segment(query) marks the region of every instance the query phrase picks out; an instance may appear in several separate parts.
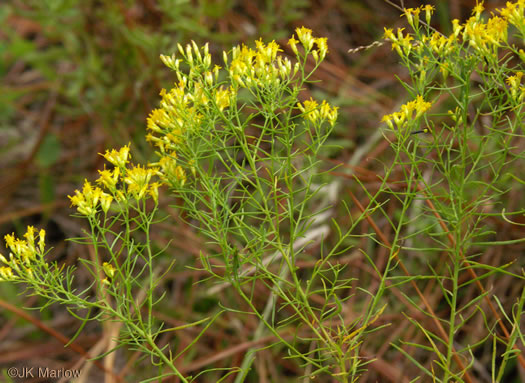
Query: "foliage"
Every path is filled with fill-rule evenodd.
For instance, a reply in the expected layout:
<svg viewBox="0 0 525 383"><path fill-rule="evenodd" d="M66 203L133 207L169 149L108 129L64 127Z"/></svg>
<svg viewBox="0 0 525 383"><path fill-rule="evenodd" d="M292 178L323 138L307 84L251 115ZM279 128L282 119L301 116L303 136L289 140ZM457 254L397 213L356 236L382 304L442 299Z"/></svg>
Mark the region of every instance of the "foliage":
<svg viewBox="0 0 525 383"><path fill-rule="evenodd" d="M491 381L504 382L510 366L525 363L519 347L524 341L521 325L525 295L523 268L515 262L492 263L486 259L489 250L523 243L524 238L501 237L497 227L505 222L517 227L524 210L509 196L525 183L517 174L524 156L522 151L525 87L522 82L525 51L514 45L512 35L525 42L525 1L518 0L486 19L480 2L467 21L452 21L452 32L448 37L430 27L434 6L405 9L403 13L413 32L385 28L385 35L409 72L410 80L402 83L411 99L383 118L382 133L393 154L378 176L380 183L374 191L355 174L355 183L367 198L342 207L349 221L332 220L330 227L323 222L334 207L326 195L336 183L319 159L337 122L338 107L301 96L328 53L327 38L315 37L310 29L301 26L287 42L295 60L279 54L284 50L278 43L259 40L251 47L241 45L223 53L221 66L214 64L208 44L176 45L177 53L160 57L178 80L170 90L162 89L160 105L148 116L146 140L155 148L156 160L144 166L132 163L129 145L102 154L111 167L100 170L95 186L89 181L69 199L90 226L84 237L71 240L91 246L95 252L93 259L80 261L92 278L92 284L79 292L75 286L76 269L46 261L45 232L29 226L23 240L10 233L5 239L11 254L1 257L0 280L26 284L30 293L47 299L45 304L60 303L80 320L115 321L124 324L116 345L143 351L160 370L153 379L174 375L184 382L199 381L204 373L226 379L233 373L237 383L248 380L257 349L248 351L239 367L206 370L193 377L181 372L180 361L225 313L256 318L255 342L270 334L276 339L272 346L300 366L305 380L329 376L340 382L358 382L373 361L366 358L366 346L377 344L380 332L390 325L386 313L395 313L403 300L407 312L402 313L422 336L419 341L396 336L390 345L420 370L418 376L438 382L474 382L476 375L475 354L481 349L491 350ZM230 287L239 301L220 302L212 315L178 327L165 328L152 309L163 298L156 291L168 271L157 263L164 251L152 241L153 228L166 218L159 210L159 195L164 185L175 202L173 210L207 242L200 254L201 269L214 285L211 293ZM376 283L369 285L352 277L339 256L355 249L367 260ZM158 344L161 333L199 327L191 342L179 351ZM521 289L515 301L509 302L501 292L488 290L486 282L496 277L511 279ZM354 318L345 312L352 300L361 314ZM441 301L432 302L422 290L440 292ZM485 330L479 334L468 331L472 323L481 323ZM316 251L314 266L304 269L311 252ZM375 255L383 250L388 254L384 263ZM377 221L391 233L387 238ZM368 223L373 232L360 231ZM331 230L336 239L324 237Z"/></svg>

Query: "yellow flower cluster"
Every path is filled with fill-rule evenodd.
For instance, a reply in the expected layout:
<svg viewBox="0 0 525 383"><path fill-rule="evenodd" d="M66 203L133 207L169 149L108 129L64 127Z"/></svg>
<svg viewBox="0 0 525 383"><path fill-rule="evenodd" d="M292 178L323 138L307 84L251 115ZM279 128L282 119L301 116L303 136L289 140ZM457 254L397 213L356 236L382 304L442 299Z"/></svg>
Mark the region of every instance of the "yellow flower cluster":
<svg viewBox="0 0 525 383"><path fill-rule="evenodd" d="M183 140L183 136L186 131L199 128L205 120L207 111L213 106L222 111L235 102L236 93L231 87L227 88L217 85L220 67L216 65L211 69L212 62L207 43L201 50L193 41L184 48L179 44L178 48L184 62L189 65L189 73L185 74L180 68L181 59L162 55L161 59L164 64L175 71L179 82L169 91L162 89L160 94L162 98L159 108L152 111L147 120L148 133L146 139L160 149L161 155L168 155L175 152L178 146Z"/></svg>
<svg viewBox="0 0 525 383"><path fill-rule="evenodd" d="M451 52L456 41L457 34L453 34L447 38L439 32L435 32L429 36L423 34L422 44L413 42L413 36L403 32L405 28L398 28L396 34L391 28L384 28L384 38L390 40L393 50L394 48L401 57L408 57L412 51L416 51L420 54L428 45L436 54L441 55ZM419 14L424 11L427 25L429 25L435 8L431 5L423 5L417 8L410 8L404 9L404 15L411 26L414 30L418 29L420 22Z"/></svg>
<svg viewBox="0 0 525 383"><path fill-rule="evenodd" d="M402 58L409 55L414 47L412 42L414 38L409 34L403 34L404 28L398 28L396 35L391 28L384 28L385 33L384 34L384 38L390 40L392 44L392 49L395 49Z"/></svg>
<svg viewBox="0 0 525 383"><path fill-rule="evenodd" d="M507 2L505 7L498 10L500 16L493 16L484 21L481 16L484 9L483 2L478 2L474 8L472 15L464 24L460 24L458 20L452 20L453 33L448 37L436 32L424 36L420 44L414 44L412 36L403 32L402 28L398 29L396 34L392 29L385 28L384 37L392 42L392 49L396 50L401 57L407 57L415 48L420 54L428 46L438 55L450 54L455 48L461 46L461 39L483 55L495 55L498 47L507 41L509 23L525 34L525 0L519 0L515 2ZM429 5L425 5L417 8L409 8L404 10L404 14L412 28L417 30L420 22L420 14L423 10L428 25L435 7Z"/></svg>
<svg viewBox="0 0 525 383"><path fill-rule="evenodd" d="M313 123L316 123L328 120L332 127L335 123L337 118L338 112L337 113L338 107L331 107L324 99L319 107L318 103L312 99L309 100L305 100L303 104L299 103L297 105L299 109L302 113L304 118L305 118Z"/></svg>
<svg viewBox="0 0 525 383"><path fill-rule="evenodd" d="M103 155L106 160L118 168L124 168L128 164L130 155L129 154L130 149L129 145L123 147L119 150L112 149L111 151L107 150L105 154Z"/></svg>
<svg viewBox="0 0 525 383"><path fill-rule="evenodd" d="M102 283L109 286L111 284L110 280L112 280L117 270L116 269L114 266L107 262L104 262L102 266L103 271L107 278L102 279Z"/></svg>
<svg viewBox="0 0 525 383"><path fill-rule="evenodd" d="M44 256L45 250L45 230L43 229L39 230L38 235L34 226L28 226L27 231L24 235L24 239L15 238L14 233L4 236L6 244L10 251L9 260L0 254L0 263L4 264L4 266L0 267L0 281L15 280L17 277L16 273L20 274L24 273L32 276L31 264ZM38 236L38 243L35 242Z"/></svg>
<svg viewBox="0 0 525 383"><path fill-rule="evenodd" d="M415 29L419 26L419 16L422 10L425 12L425 20L427 24L430 24L432 14L435 9L435 7L431 5L426 5L415 8L404 9L404 15L407 19L408 23Z"/></svg>
<svg viewBox="0 0 525 383"><path fill-rule="evenodd" d="M386 115L382 118L382 122L386 122L388 126L392 129L394 129L394 124L399 129L405 128L409 122L417 120L420 117L430 108L432 104L430 102L426 102L421 95L418 95L415 100L409 102L401 106L401 111Z"/></svg>
<svg viewBox="0 0 525 383"><path fill-rule="evenodd" d="M231 62L228 69L234 87L260 87L275 86L288 79L297 72L299 67L296 63L292 74L292 65L290 60L277 54L283 51L275 41L265 44L260 39L256 43L256 49L251 49L244 45L233 48L231 55ZM224 52L224 62L228 62L228 55Z"/></svg>
<svg viewBox="0 0 525 383"><path fill-rule="evenodd" d="M180 81L177 85L168 92L163 88L161 92L162 99L160 104L161 108L153 110L148 117L147 122L148 133L146 139L151 142L160 149L162 153L175 150L176 146L180 143L184 127L189 126L198 126L203 118L202 114L198 111L198 105L206 104L208 100L199 84L195 85L195 92L186 92L186 81Z"/></svg>
<svg viewBox="0 0 525 383"><path fill-rule="evenodd" d="M186 175L184 171L180 165L177 165L177 156L175 152L170 153L172 154L162 156L159 161L160 162L153 164L159 167L158 175L163 181L167 183L169 176L175 176L175 177L181 185L184 185L186 181Z"/></svg>
<svg viewBox="0 0 525 383"><path fill-rule="evenodd" d="M157 168L146 168L139 165L132 165L132 168L127 169L124 181L128 186L127 191L133 195L138 200L144 198L147 193L154 199L156 203L158 200L158 189L161 183L155 182L151 182L152 177L157 174Z"/></svg>
<svg viewBox="0 0 525 383"><path fill-rule="evenodd" d="M455 48L455 44L457 43L457 39L455 35L451 34L448 38L440 33L435 32L430 36L424 35L422 41L424 46L430 47L435 54L439 56L445 55L451 53Z"/></svg>
<svg viewBox="0 0 525 383"><path fill-rule="evenodd" d="M162 62L168 67L174 70L176 73L178 80L186 82L190 79L193 79L199 77L209 78L211 74L210 70L211 66L211 56L209 52L208 44L205 44L203 48L200 50L196 43L192 40L191 44L187 44L185 48L181 44L177 44L180 54L183 58L190 66L190 71L188 76L179 70L181 58L175 58L175 55L169 56L161 55L160 57ZM217 72L216 67L213 72Z"/></svg>
<svg viewBox="0 0 525 383"><path fill-rule="evenodd" d="M507 41L507 35L508 23L505 18L494 16L488 19L485 24L481 18L481 13L484 11L483 2L477 4L473 11L473 15L467 20L462 28L463 32L463 40L467 42L477 51L485 55L495 54L501 43ZM457 22L455 22L456 28L460 28Z"/></svg>
<svg viewBox="0 0 525 383"><path fill-rule="evenodd" d="M183 184L186 180L185 172L177 163L177 152L181 152L181 146L188 138L188 134L200 129L211 121L217 120L218 115L237 103L238 88L259 88L256 93L261 94L261 88L278 90L280 85L289 83L300 69L300 62L293 65L289 58L281 56L282 49L274 40L266 44L260 38L253 49L243 45L234 47L230 53L223 52L223 58L229 78L230 86L226 86L219 79L220 67L216 65L211 69L213 64L207 43L203 48L199 48L193 41L185 47L178 45L179 54L170 56L161 55L162 62L176 72L178 83L168 91L164 89L160 93L162 97L159 108L152 111L147 120L148 133L146 139L159 149L160 161L154 164L159 170L159 175L163 181L168 181L169 176L173 176ZM326 38L314 38L310 29L303 27L295 29L299 40L292 37L288 42L292 50L300 57L297 45L301 43L307 55L311 54L318 63L324 59L328 51ZM332 108L324 101L320 106L306 103L304 107L311 108L305 115L310 121L327 120L333 125L337 117L337 108ZM112 183L113 179L109 174L103 176L107 183ZM181 62L189 67L188 71L181 70Z"/></svg>
<svg viewBox="0 0 525 383"><path fill-rule="evenodd" d="M522 103L525 97L525 86L521 85L521 80L524 74L523 72L519 71L514 75L510 76L506 79L506 83L510 86L511 97L515 100Z"/></svg>
<svg viewBox="0 0 525 383"><path fill-rule="evenodd" d="M525 0L519 0L513 3L509 1L506 3L506 7L499 10L498 11L505 20L509 23L513 25L521 31L523 32L525 25L524 21L525 21L524 17L525 7Z"/></svg>
<svg viewBox="0 0 525 383"><path fill-rule="evenodd" d="M328 51L327 42L327 38L321 38L323 37L315 38L312 35L312 30L309 29L303 26L304 27L296 28L296 32L298 36L299 40L298 42L293 35L289 40L288 43L296 56L299 56L297 45L300 41L306 53L311 53L317 63L318 62L324 60ZM313 49L315 43L317 49Z"/></svg>
<svg viewBox="0 0 525 383"><path fill-rule="evenodd" d="M75 195L69 196L72 206L76 206L79 213L86 216L92 216L96 214L98 206L100 205L102 209L106 214L109 209L113 198L110 194L108 194L98 187L93 187L89 181L85 180L82 191L75 190Z"/></svg>
<svg viewBox="0 0 525 383"><path fill-rule="evenodd" d="M103 156L107 161L114 165L114 169L109 169L99 170L100 177L95 182L102 187L93 186L89 181L85 180L82 191L76 190L74 195L69 197L73 206L76 206L79 213L86 216L94 216L100 207L104 213L107 213L113 201L121 202L130 197L134 198L138 200L149 197L158 203L158 190L160 183L152 181L153 176L158 175L159 169L155 167L147 168L137 165L129 164L129 145L117 150L107 150Z"/></svg>
<svg viewBox="0 0 525 383"><path fill-rule="evenodd" d="M162 98L159 108L152 111L147 120L148 133L146 139L160 149L161 155L167 155L176 151L177 147L183 140L183 135L187 130L196 129L205 121L205 115L211 106L216 106L221 112L235 102L236 93L232 89L217 85L220 67L216 65L211 70L212 62L207 43L201 50L193 40L185 48L178 44L178 49L182 58L160 55L164 64L175 71L178 81L173 88L168 91L162 89L160 94ZM189 65L189 74L184 73L179 67L182 61Z"/></svg>
<svg viewBox="0 0 525 383"><path fill-rule="evenodd" d="M232 59L228 68L230 76L234 85L244 87L254 87L273 86L291 78L296 74L299 69L299 63L295 64L292 70L292 63L288 58L278 55L278 52L283 52L281 48L275 41L265 44L259 39L254 50L243 45L235 47L232 51ZM298 45L300 42L305 51L306 55L311 54L314 59L317 63L321 62L325 58L328 51L327 42L327 38L314 38L311 30L305 27L295 28L299 41L293 36L289 39L288 44L294 53L299 57ZM227 54L224 52L224 60L227 65L229 60Z"/></svg>

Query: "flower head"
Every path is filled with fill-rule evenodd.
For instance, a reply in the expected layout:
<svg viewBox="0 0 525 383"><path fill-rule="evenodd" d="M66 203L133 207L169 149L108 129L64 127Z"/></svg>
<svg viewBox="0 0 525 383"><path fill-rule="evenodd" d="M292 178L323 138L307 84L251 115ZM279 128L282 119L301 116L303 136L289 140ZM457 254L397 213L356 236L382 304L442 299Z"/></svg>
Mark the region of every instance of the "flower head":
<svg viewBox="0 0 525 383"><path fill-rule="evenodd" d="M128 169L125 176L124 181L128 186L128 192L132 193L136 199L142 199L146 194L150 186L150 181L152 177L157 171L155 168L146 168L139 165L134 165L132 168Z"/></svg>
<svg viewBox="0 0 525 383"><path fill-rule="evenodd" d="M107 262L104 262L103 265L103 270L107 277L108 277L111 279L114 277L116 270L114 266Z"/></svg>
<svg viewBox="0 0 525 383"><path fill-rule="evenodd" d="M515 2L507 2L505 8L498 10L502 17L511 24L519 28L523 28L525 20L525 1L521 0Z"/></svg>
<svg viewBox="0 0 525 383"><path fill-rule="evenodd" d="M14 233L5 235L5 242L10 251L9 260L0 253L0 262L4 265L0 267L0 281L7 281L16 279L23 274L27 275L30 278L34 277L32 268L40 262L45 252L45 229L37 231L33 226L28 226L23 239L17 238ZM38 245L34 245L38 237ZM18 277L14 272L19 273Z"/></svg>
<svg viewBox="0 0 525 383"><path fill-rule="evenodd" d="M419 24L419 15L421 11L420 7L416 8L412 8L404 9L404 14L407 19L408 23L413 27L411 28L416 28Z"/></svg>
<svg viewBox="0 0 525 383"><path fill-rule="evenodd" d="M320 60L323 60L325 57L328 51L327 44L327 38L323 37L321 37L315 39L315 42L318 48L320 56Z"/></svg>
<svg viewBox="0 0 525 383"><path fill-rule="evenodd" d="M96 214L99 201L104 211L106 213L113 198L98 187L93 187L89 181L85 180L82 191L76 190L74 196L68 196L71 202L72 206L76 206L79 213L86 216L92 216Z"/></svg>
<svg viewBox="0 0 525 383"><path fill-rule="evenodd" d="M8 281L12 280L16 278L11 267L3 266L4 267L0 267L0 281Z"/></svg>
<svg viewBox="0 0 525 383"><path fill-rule="evenodd" d="M409 102L401 106L401 111L386 115L382 119L382 121L387 123L388 126L392 129L394 128L394 124L398 129L405 128L409 122L417 120L420 117L430 108L432 104L430 102L426 102L421 95L418 95L415 100Z"/></svg>
<svg viewBox="0 0 525 383"><path fill-rule="evenodd" d="M125 146L124 146L119 150L112 149L111 151L107 150L106 150L105 154L102 155L107 161L111 163L117 167L125 167L128 162L130 149L129 144Z"/></svg>
<svg viewBox="0 0 525 383"><path fill-rule="evenodd" d="M431 17L435 9L436 8L432 5L427 4L423 6L422 7L422 8L425 12L425 20L427 24L430 24L431 20Z"/></svg>
<svg viewBox="0 0 525 383"><path fill-rule="evenodd" d="M291 48L295 55L298 55L297 44L300 41L296 40L294 35L292 35L292 36L288 41L288 46L289 44Z"/></svg>
<svg viewBox="0 0 525 383"><path fill-rule="evenodd" d="M315 40L312 36L312 30L303 26L304 27L296 28L296 32L300 41L305 49L305 50L310 51L312 48L315 41Z"/></svg>
<svg viewBox="0 0 525 383"><path fill-rule="evenodd" d="M327 119L332 126L336 123L338 107L331 107L324 99L320 106L315 100L311 99L309 100L305 100L303 104L299 103L297 105L299 109L303 114L304 118L305 118L313 123L321 122Z"/></svg>
<svg viewBox="0 0 525 383"><path fill-rule="evenodd" d="M96 180L97 183L102 185L106 187L108 191L114 191L116 188L117 184L119 180L120 172L120 168L116 167L112 170L107 170L104 166L104 170L99 170L100 177Z"/></svg>
<svg viewBox="0 0 525 383"><path fill-rule="evenodd" d="M184 170L181 166L177 164L176 155L177 154L173 153L172 154L161 157L158 163L159 169L157 172L158 176L166 183L173 179L177 180L182 185L184 185L186 181L186 175Z"/></svg>

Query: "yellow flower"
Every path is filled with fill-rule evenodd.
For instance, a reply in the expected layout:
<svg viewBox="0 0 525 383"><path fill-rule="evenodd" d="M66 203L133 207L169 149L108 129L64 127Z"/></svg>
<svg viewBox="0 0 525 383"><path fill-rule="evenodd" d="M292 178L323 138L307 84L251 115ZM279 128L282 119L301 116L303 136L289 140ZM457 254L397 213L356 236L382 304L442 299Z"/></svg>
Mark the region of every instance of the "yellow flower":
<svg viewBox="0 0 525 383"><path fill-rule="evenodd" d="M494 16L488 20L487 24L487 40L496 46L503 42L507 41L507 36L508 24L506 20L496 16Z"/></svg>
<svg viewBox="0 0 525 383"><path fill-rule="evenodd" d="M519 71L514 74L516 75L510 76L505 80L507 84L508 84L510 88L511 96L514 99L518 99L518 92L522 93L521 92L521 80L524 74L523 72Z"/></svg>
<svg viewBox="0 0 525 383"><path fill-rule="evenodd" d="M111 278L111 280L114 276L116 271L115 267L107 262L104 262L103 265L103 270L107 277Z"/></svg>
<svg viewBox="0 0 525 383"><path fill-rule="evenodd" d="M463 28L460 24L458 19L454 19L453 21L452 19L453 29L453 33L456 38L458 37L461 32L462 28Z"/></svg>
<svg viewBox="0 0 525 383"><path fill-rule="evenodd" d="M426 23L430 25L431 19L431 17L435 9L436 8L432 5L427 4L427 5L422 6L422 8L425 12Z"/></svg>
<svg viewBox="0 0 525 383"><path fill-rule="evenodd" d="M397 28L397 37L394 33L392 29L388 28L384 28L385 33L384 34L384 38L390 40L392 43L392 49L395 49L401 57L409 55L413 47L412 43L413 37L409 34L403 34L404 28Z"/></svg>
<svg viewBox="0 0 525 383"><path fill-rule="evenodd" d="M26 243L27 248L30 252L34 254L36 252L35 243L35 228L32 226L28 226L27 229L26 233L24 234L24 238L25 236L27 242Z"/></svg>
<svg viewBox="0 0 525 383"><path fill-rule="evenodd" d="M13 249L15 245L15 239L14 234L6 234L4 237L4 239L8 248L9 248L13 251L14 251Z"/></svg>
<svg viewBox="0 0 525 383"><path fill-rule="evenodd" d="M299 103L297 104L299 109L303 113L303 117L315 123L319 116L319 111L317 111L317 108L318 104L315 100L311 99L310 100L306 100L303 104Z"/></svg>
<svg viewBox="0 0 525 383"><path fill-rule="evenodd" d="M169 117L164 109L154 109L150 114L147 119L147 125L148 129L152 131L157 133L161 133L165 129L166 129L169 124Z"/></svg>
<svg viewBox="0 0 525 383"><path fill-rule="evenodd" d="M279 74L283 79L289 76L292 70L291 66L291 62L288 58L284 58L284 60L280 55L277 59L277 64L279 72Z"/></svg>
<svg viewBox="0 0 525 383"><path fill-rule="evenodd" d="M128 162L129 153L130 149L129 144L117 151L117 150L113 149L111 150L112 151L106 150L105 154L102 155L107 161L111 163L117 167L125 167Z"/></svg>
<svg viewBox="0 0 525 383"><path fill-rule="evenodd" d="M319 107L318 103L312 99L309 100L305 100L303 104L299 103L297 105L299 109L303 114L304 118L314 123L320 122L324 120L328 120L331 125L334 125L336 121L338 113L337 114L338 107L331 107L324 99Z"/></svg>
<svg viewBox="0 0 525 383"><path fill-rule="evenodd" d="M165 66L174 70L177 70L179 65L179 60L175 59L175 55L170 56L162 55L161 53L160 58L162 62L163 62Z"/></svg>
<svg viewBox="0 0 525 383"><path fill-rule="evenodd" d="M317 38L316 37L315 42L319 50L320 55L320 59L323 60L325 57L328 51L327 44L327 38Z"/></svg>
<svg viewBox="0 0 525 383"><path fill-rule="evenodd" d="M219 65L215 65L213 69L213 72L215 79L216 82L218 80L219 72L221 68Z"/></svg>
<svg viewBox="0 0 525 383"><path fill-rule="evenodd" d="M13 254L20 259L26 263L30 261L35 259L36 250L33 245L32 247L26 240L22 240L15 237L14 234L9 234L4 237L7 245Z"/></svg>
<svg viewBox="0 0 525 383"><path fill-rule="evenodd" d="M158 195L159 197L158 188L162 185L158 182L153 182L152 184L151 182L148 192L156 204L158 203Z"/></svg>
<svg viewBox="0 0 525 383"><path fill-rule="evenodd" d="M305 50L310 51L312 48L314 43L314 39L312 36L312 30L307 28L303 26L304 27L296 28L296 32L300 41L305 49Z"/></svg>
<svg viewBox="0 0 525 383"><path fill-rule="evenodd" d="M3 266L5 267L0 267L0 281L8 281L12 280L16 278L11 268L12 267Z"/></svg>
<svg viewBox="0 0 525 383"><path fill-rule="evenodd" d="M13 269L19 273L24 270L31 278L32 274L32 270L30 268L32 262L37 261L37 256L43 256L45 249L45 232L42 228L36 235L36 229L32 226L28 226L25 235L24 233L25 240L20 239L15 237L14 233L5 235L5 242L10 251L9 261L0 253L0 260L5 266L0 267L0 281L5 280L11 280L15 278L13 271ZM38 250L35 246L35 241L38 234ZM20 263L28 266L24 268L19 267Z"/></svg>
<svg viewBox="0 0 525 383"><path fill-rule="evenodd" d="M484 9L483 3L484 3L483 1L479 2L478 0L476 1L476 5L473 9L472 13L475 17L478 21Z"/></svg>
<svg viewBox="0 0 525 383"><path fill-rule="evenodd" d="M393 42L394 42L397 40L393 32L393 30L392 28L388 28L384 27L384 38L389 40Z"/></svg>
<svg viewBox="0 0 525 383"><path fill-rule="evenodd" d="M120 170L121 169L117 167L112 170L108 170L104 168L104 170L99 170L100 177L95 181L99 184L100 184L104 185L108 190L113 191L114 191L119 180Z"/></svg>
<svg viewBox="0 0 525 383"><path fill-rule="evenodd" d="M424 114L430 108L432 104L430 102L426 102L421 95L418 95L415 100L409 102L401 106L400 112L395 112L391 114L386 115L382 118L382 122L386 122L389 127L393 130L394 124L399 130L407 126L408 122L416 120Z"/></svg>
<svg viewBox="0 0 525 383"><path fill-rule="evenodd" d="M294 35L292 35L292 36L288 41L288 46L289 44L292 50L295 55L298 55L297 44L299 41L295 39Z"/></svg>
<svg viewBox="0 0 525 383"><path fill-rule="evenodd" d="M327 100L323 100L321 105L320 108L320 118L328 120L331 125L334 126L337 118L338 112L337 113L338 109L337 107L332 107L325 101Z"/></svg>
<svg viewBox="0 0 525 383"><path fill-rule="evenodd" d="M432 105L430 102L426 102L421 95L418 95L415 101L415 105L414 108L416 112L416 117L415 115L416 120L418 118L428 110L429 110Z"/></svg>
<svg viewBox="0 0 525 383"><path fill-rule="evenodd" d="M90 216L95 214L97 206L101 198L104 198L105 202L104 208L108 207L107 202L108 195L101 190L101 189L97 187L93 188L91 184L86 180L85 181L82 192L75 190L75 196L67 196L71 201L72 206L76 206L79 213L86 216Z"/></svg>
<svg viewBox="0 0 525 383"><path fill-rule="evenodd" d="M505 18L495 16L489 19L486 24L482 22L473 16L465 23L463 33L463 39L469 42L469 45L479 52L484 55L495 55L498 47L507 40L507 30L508 24Z"/></svg>
<svg viewBox="0 0 525 383"><path fill-rule="evenodd" d="M231 88L229 89L225 89L224 90L222 86L216 91L215 96L215 102L220 111L225 110L223 109L230 106L230 97L232 93Z"/></svg>
<svg viewBox="0 0 525 383"><path fill-rule="evenodd" d="M177 165L176 156L175 152L168 155L161 157L158 164L160 168L157 172L162 181L167 182L174 177L177 181L178 180L183 186L186 181L186 175L184 171L181 166Z"/></svg>
<svg viewBox="0 0 525 383"><path fill-rule="evenodd" d="M266 45L262 42L262 38L256 41L256 46L257 50L260 55L258 56L259 60L262 60L262 63L272 63L276 58L278 52L283 52L279 45L274 41L271 42Z"/></svg>
<svg viewBox="0 0 525 383"><path fill-rule="evenodd" d="M152 176L156 173L157 169L147 169L139 165L135 165L127 171L124 181L128 186L128 191L134 195L136 199L142 199L146 193L149 187L149 183Z"/></svg>
<svg viewBox="0 0 525 383"><path fill-rule="evenodd" d="M107 213L110 207L113 200L113 197L110 195L106 193L102 192L100 198L100 203L101 207L105 214L106 213Z"/></svg>
<svg viewBox="0 0 525 383"><path fill-rule="evenodd" d="M237 46L232 51L232 60L228 69L232 85L231 89L232 91L238 87L245 87L249 88L256 87L266 87L278 86L282 80L290 75L292 67L291 63L288 58L283 59L278 53L283 51L275 41L273 41L265 45L261 39L256 42L256 50L253 50L243 45L242 47ZM296 45L297 41L292 37L289 42L293 50L297 51ZM235 92L231 92L230 96L235 96ZM224 61L227 62L227 56Z"/></svg>
<svg viewBox="0 0 525 383"><path fill-rule="evenodd" d="M39 240L38 244L41 255L42 254L44 253L45 245L45 237L46 233L44 229L41 229L39 232Z"/></svg>
<svg viewBox="0 0 525 383"><path fill-rule="evenodd" d="M519 28L523 28L524 21L525 1L521 0L513 3L508 1L505 8L498 10L503 18L513 25Z"/></svg>
<svg viewBox="0 0 525 383"><path fill-rule="evenodd" d="M419 15L421 11L421 8L417 7L419 8L412 8L404 9L404 14L407 19L408 23L414 28L418 27L419 21Z"/></svg>
<svg viewBox="0 0 525 383"><path fill-rule="evenodd" d="M392 115L390 114L386 115L384 115L381 120L381 122L386 122L390 129L394 129L394 126L392 122Z"/></svg>

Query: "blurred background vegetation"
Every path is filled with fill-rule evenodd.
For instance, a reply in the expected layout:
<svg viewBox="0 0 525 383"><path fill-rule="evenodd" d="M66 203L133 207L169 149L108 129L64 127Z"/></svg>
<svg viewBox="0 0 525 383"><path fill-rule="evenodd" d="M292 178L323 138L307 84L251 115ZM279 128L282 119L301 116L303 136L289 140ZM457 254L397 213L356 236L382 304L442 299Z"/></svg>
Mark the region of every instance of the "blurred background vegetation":
<svg viewBox="0 0 525 383"><path fill-rule="evenodd" d="M386 44L350 54L348 50L382 40L383 27L403 27L405 22L392 2L339 0L2 0L0 9L0 234L15 232L21 235L29 223L47 229L52 260L74 264L79 257L90 258L89 249L63 240L81 235L82 221L71 217L68 197L85 179L94 179L104 160L97 154L131 142L135 162L148 162L153 152L144 139L147 116L158 103L160 90L172 85L176 77L159 61L159 55L176 52L176 43L186 44L192 39L199 45L208 42L217 63L221 63L221 52L239 43L251 44L258 38L280 42L285 54L291 54L286 42L297 26L308 26L318 36L328 36L329 55L315 75L318 82L304 93L304 97L325 98L340 108L340 117L330 143L338 146L325 153L327 167L347 162L357 150L367 150L356 166L366 187L374 188L376 170L382 170L381 161L388 161L388 142L371 138L379 129L381 117L395 109L406 97L394 74L406 80L406 72L397 65L397 57ZM25 311L26 317L14 308L38 306L44 302L20 293L13 284L0 284L0 366L25 365L71 368L82 361L83 355L73 348L63 348L57 333L70 338L79 326L63 307L52 306L42 311ZM166 252L166 265L175 257L177 266L168 276L166 285L158 287L168 294L157 307L158 315L169 327L195 321L216 310L220 301L231 299L226 291L211 297L202 293L203 286L194 284L204 276L185 267L199 265L199 255L203 242L191 229L175 219L161 223L154 237L160 249L172 241ZM181 362L180 369L189 375L211 367L238 366L248 348L256 321L248 316L236 317L225 313ZM405 376L417 376L417 369L401 355L388 350L389 334L381 334L364 347L375 361L363 377L363 382L403 382ZM277 382L296 381L301 369L278 348L261 351L249 380L255 382ZM450 19L467 19L476 0L428 1L437 7L433 27L445 33L449 32ZM93 323L88 325L76 342L84 350L101 353L100 340L111 338L113 330ZM122 352L112 361L113 367L127 382L150 376L134 363L138 355ZM361 256L347 259L352 276L365 285L373 284L372 271ZM191 328L159 340L181 350L198 331ZM406 320L401 312L387 315L395 332L410 332L406 337L418 337L413 328L404 330ZM520 291L499 281L500 289L508 289L509 299ZM503 5L504 1L485 1L488 11ZM352 181L337 171L332 174L350 187ZM508 382L519 382L516 366L509 374ZM94 382L103 371L96 365L90 375ZM78 283L87 284L90 275L79 275ZM162 200L164 210L169 211L170 200ZM404 7L420 5L415 1L405 1ZM346 211L342 208L339 222L344 222ZM481 351L478 362L488 364ZM344 190L340 199L351 201ZM273 339L268 338L258 345L270 344ZM137 365L149 365L147 359Z"/></svg>

